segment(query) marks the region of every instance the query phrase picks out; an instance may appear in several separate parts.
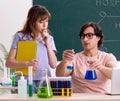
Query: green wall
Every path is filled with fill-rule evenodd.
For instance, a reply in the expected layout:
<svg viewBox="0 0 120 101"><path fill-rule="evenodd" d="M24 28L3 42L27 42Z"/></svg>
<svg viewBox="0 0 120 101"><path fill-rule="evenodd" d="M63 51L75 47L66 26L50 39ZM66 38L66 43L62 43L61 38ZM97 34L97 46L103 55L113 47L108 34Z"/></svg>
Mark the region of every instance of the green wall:
<svg viewBox="0 0 120 101"><path fill-rule="evenodd" d="M34 5L38 4L43 5L51 12L52 16L52 18L49 23L49 28L53 34L56 45L58 51L57 56L59 60L61 60L62 54L62 52L66 49L74 49L76 53L82 50L83 50L81 43L79 39L78 35L80 28L84 23L92 21L93 22L97 22L101 26L105 37L104 38L104 44L102 48L99 48L110 53L112 53L116 56L119 61L120 59L120 0L33 0L33 5Z"/></svg>

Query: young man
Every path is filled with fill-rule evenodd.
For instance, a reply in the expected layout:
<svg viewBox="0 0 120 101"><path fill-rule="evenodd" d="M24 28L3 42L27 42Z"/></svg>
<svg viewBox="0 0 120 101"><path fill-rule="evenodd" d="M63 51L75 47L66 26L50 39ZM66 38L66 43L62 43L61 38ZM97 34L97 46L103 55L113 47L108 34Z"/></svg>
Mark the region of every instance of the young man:
<svg viewBox="0 0 120 101"><path fill-rule="evenodd" d="M63 53L62 58L62 62L57 66L56 73L57 76L71 76L72 78L72 80L73 92L80 93L106 93L110 92L110 88L111 84L110 81L113 67L117 66L117 61L114 55L112 54L107 53L98 49L102 43L103 41L103 34L101 28L96 23L90 22L84 25L83 25L80 31L79 36L81 40L84 50L81 52L74 54L75 53L74 50L65 50ZM96 70L97 75L97 79L95 80L85 80L85 74L87 69L91 69ZM73 70L69 70L66 68L69 62L71 60L74 67Z"/></svg>

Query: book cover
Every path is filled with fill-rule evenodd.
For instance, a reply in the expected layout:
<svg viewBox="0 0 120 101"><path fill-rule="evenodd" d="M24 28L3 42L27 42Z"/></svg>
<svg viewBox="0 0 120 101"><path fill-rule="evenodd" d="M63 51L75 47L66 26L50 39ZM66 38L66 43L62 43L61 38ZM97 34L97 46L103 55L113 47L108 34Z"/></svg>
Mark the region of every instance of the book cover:
<svg viewBox="0 0 120 101"><path fill-rule="evenodd" d="M36 58L37 46L37 45L36 41L20 41L18 42L17 53L16 60L21 62L26 61L28 61ZM22 71L24 75L28 75L28 67L24 67L16 69L16 71ZM34 75L34 70L33 73Z"/></svg>

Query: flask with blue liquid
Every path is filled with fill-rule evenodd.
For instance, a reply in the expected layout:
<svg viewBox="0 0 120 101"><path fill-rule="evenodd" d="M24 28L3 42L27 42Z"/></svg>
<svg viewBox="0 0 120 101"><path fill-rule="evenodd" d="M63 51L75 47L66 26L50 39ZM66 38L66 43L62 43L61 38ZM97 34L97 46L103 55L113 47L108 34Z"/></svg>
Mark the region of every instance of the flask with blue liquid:
<svg viewBox="0 0 120 101"><path fill-rule="evenodd" d="M86 70L85 79L88 80L96 80L97 78L96 70L92 69L92 67L88 67L90 68ZM89 65L93 63L95 60L95 58L94 60L92 56L91 60L93 61L88 61Z"/></svg>
<svg viewBox="0 0 120 101"><path fill-rule="evenodd" d="M89 69L87 71L86 69L85 79L88 80L96 80L97 79L97 75L95 70Z"/></svg>
<svg viewBox="0 0 120 101"><path fill-rule="evenodd" d="M73 70L73 66L72 61L68 61L67 64L67 70Z"/></svg>
<svg viewBox="0 0 120 101"><path fill-rule="evenodd" d="M68 62L67 60L67 70L73 70L73 60L69 60ZM71 54L74 54L74 49L70 50L72 51Z"/></svg>

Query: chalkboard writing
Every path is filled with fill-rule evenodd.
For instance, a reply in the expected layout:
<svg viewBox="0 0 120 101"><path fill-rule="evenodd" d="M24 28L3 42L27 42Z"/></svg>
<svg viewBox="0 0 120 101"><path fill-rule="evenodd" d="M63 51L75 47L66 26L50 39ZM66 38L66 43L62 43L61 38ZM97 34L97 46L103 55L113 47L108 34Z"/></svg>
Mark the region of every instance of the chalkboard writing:
<svg viewBox="0 0 120 101"><path fill-rule="evenodd" d="M112 53L116 56L119 61L120 59L120 16L120 0L33 0L33 4L35 5L38 4L43 5L51 12L52 16L52 18L49 23L49 28L53 34L56 45L58 51L57 56L60 61L64 50L69 49L74 49L76 53L83 50L80 39L79 39L78 35L80 28L84 23L89 22L95 22L99 24L101 26L105 37L104 38L104 42L103 47L99 48L110 53Z"/></svg>

